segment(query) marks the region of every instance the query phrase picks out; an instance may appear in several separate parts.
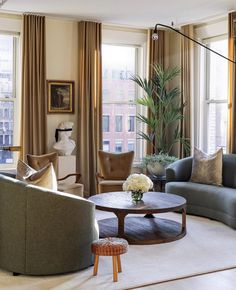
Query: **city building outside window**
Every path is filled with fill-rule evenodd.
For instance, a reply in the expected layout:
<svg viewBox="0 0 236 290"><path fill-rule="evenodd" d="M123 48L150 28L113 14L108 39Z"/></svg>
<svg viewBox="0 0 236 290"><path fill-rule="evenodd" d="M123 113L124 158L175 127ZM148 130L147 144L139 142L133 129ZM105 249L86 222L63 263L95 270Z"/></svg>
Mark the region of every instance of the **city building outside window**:
<svg viewBox="0 0 236 290"><path fill-rule="evenodd" d="M110 141L106 140L103 140L103 151L110 152Z"/></svg>
<svg viewBox="0 0 236 290"><path fill-rule="evenodd" d="M103 87L103 140L109 140L110 142L109 146L110 152L126 152L132 150L129 148L139 148L135 152L135 160L138 161L141 159L143 153L142 142L137 136L136 127L136 116L140 108L136 105L136 99L140 93L135 83L129 79L131 76L138 73L141 65L140 47L133 45L123 45L103 44L102 49ZM110 126L108 131L107 129L107 122L104 117L108 115L110 116ZM117 141L117 139L122 139L122 141Z"/></svg>
<svg viewBox="0 0 236 290"><path fill-rule="evenodd" d="M19 40L17 35L9 35L0 33L0 146L19 145L17 136L19 132L17 127L19 122L16 122L18 111L18 106L16 105L17 97L17 89L18 71L19 67L18 63L19 59L18 54L19 45L18 44ZM1 151L0 154L0 166L3 167L8 165L12 165L14 162L13 152Z"/></svg>
<svg viewBox="0 0 236 290"><path fill-rule="evenodd" d="M122 141L116 141L115 144L115 152L117 153L121 153L122 151L122 146L123 148L122 144L123 145Z"/></svg>
<svg viewBox="0 0 236 290"><path fill-rule="evenodd" d="M128 151L134 151L135 149L135 145L134 141L130 141L129 139L128 144Z"/></svg>
<svg viewBox="0 0 236 290"><path fill-rule="evenodd" d="M123 127L122 124L122 116L118 115L120 116L115 116L115 131L118 132L122 132L123 129L121 128Z"/></svg>
<svg viewBox="0 0 236 290"><path fill-rule="evenodd" d="M135 130L135 116L129 116L128 119L128 132L134 132Z"/></svg>
<svg viewBox="0 0 236 290"><path fill-rule="evenodd" d="M109 115L103 115L103 132L107 132L111 131L109 130L110 126L110 119Z"/></svg>

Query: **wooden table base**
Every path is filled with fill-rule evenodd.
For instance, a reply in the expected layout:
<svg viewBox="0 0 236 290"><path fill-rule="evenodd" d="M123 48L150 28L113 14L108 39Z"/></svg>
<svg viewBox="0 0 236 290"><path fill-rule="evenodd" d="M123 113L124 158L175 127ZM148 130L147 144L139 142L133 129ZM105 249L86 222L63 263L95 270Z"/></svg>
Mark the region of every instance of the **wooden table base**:
<svg viewBox="0 0 236 290"><path fill-rule="evenodd" d="M166 219L160 218L130 217L126 217L124 223L124 235L118 237L124 238L131 244L143 245L146 244L152 244L165 243L177 240L185 236L186 235L185 216L185 211L182 217L182 225L178 222ZM100 238L109 237L114 237L118 236L118 218L109 218L98 221L99 225Z"/></svg>

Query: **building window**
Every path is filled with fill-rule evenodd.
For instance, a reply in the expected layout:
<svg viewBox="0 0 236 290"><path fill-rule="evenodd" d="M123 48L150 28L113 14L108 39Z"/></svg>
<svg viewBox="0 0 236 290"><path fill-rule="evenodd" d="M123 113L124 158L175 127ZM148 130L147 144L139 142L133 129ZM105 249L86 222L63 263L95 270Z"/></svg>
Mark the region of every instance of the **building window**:
<svg viewBox="0 0 236 290"><path fill-rule="evenodd" d="M203 64L205 67L205 73L203 81L203 85L205 93L202 102L202 122L200 136L201 134L201 146L204 151L208 153L212 153L222 147L225 154L226 150L227 132L227 126L228 110L227 106L228 92L228 61L220 57L215 54L205 50L203 60L204 58ZM228 43L227 36L223 38L212 38L206 41L206 45L210 48L226 56L228 55Z"/></svg>
<svg viewBox="0 0 236 290"><path fill-rule="evenodd" d="M134 132L135 130L135 116L129 116L128 119L128 132Z"/></svg>
<svg viewBox="0 0 236 290"><path fill-rule="evenodd" d="M109 115L103 115L103 132L109 132L110 131L109 129L110 123L109 125L110 120Z"/></svg>
<svg viewBox="0 0 236 290"><path fill-rule="evenodd" d="M133 81L130 80L131 75L140 74L140 70L142 58L142 48L134 45L124 45L102 44L102 58L103 78L102 82L103 86L102 90L103 92L103 116L108 115L110 116L110 130L108 131L103 130L103 140L110 140L110 152L125 152L129 150L128 145L128 139L134 140L134 144L132 148L138 148L135 153L135 160L139 161L143 154L143 145L142 140L136 138L135 116L139 113L140 107L137 106L136 99L142 93ZM122 138L122 142L115 140Z"/></svg>
<svg viewBox="0 0 236 290"><path fill-rule="evenodd" d="M109 152L110 150L110 141L106 140L103 140L103 151Z"/></svg>
<svg viewBox="0 0 236 290"><path fill-rule="evenodd" d="M18 40L18 36L14 35L0 34L0 135L0 146L8 145L18 145L19 143L18 135L19 131L18 129L19 123L17 120L19 106L15 105L18 100L17 96L17 84L19 64L18 65L19 60L18 56L19 50ZM12 152L0 152L0 161L1 167L4 167L4 164L13 164L15 160Z"/></svg>
<svg viewBox="0 0 236 290"><path fill-rule="evenodd" d="M115 131L118 132L122 132L122 116L115 116Z"/></svg>
<svg viewBox="0 0 236 290"><path fill-rule="evenodd" d="M121 153L122 151L122 141L116 141L115 144L115 152L117 153Z"/></svg>
<svg viewBox="0 0 236 290"><path fill-rule="evenodd" d="M134 151L135 149L134 145L135 146L134 140L129 140L128 143L128 151Z"/></svg>

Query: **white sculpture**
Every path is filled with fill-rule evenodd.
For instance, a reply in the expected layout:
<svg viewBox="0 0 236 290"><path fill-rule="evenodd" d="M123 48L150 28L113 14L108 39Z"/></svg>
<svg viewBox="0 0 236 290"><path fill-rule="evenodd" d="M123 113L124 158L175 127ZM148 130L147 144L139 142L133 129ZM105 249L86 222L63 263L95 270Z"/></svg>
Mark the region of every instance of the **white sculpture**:
<svg viewBox="0 0 236 290"><path fill-rule="evenodd" d="M56 134L55 137L57 142L53 145L53 148L57 151L59 155L71 155L71 154L75 147L76 146L75 141L69 138L71 136L72 132L72 128L74 124L73 122L61 122L56 130ZM58 138L59 136L59 140L58 142Z"/></svg>

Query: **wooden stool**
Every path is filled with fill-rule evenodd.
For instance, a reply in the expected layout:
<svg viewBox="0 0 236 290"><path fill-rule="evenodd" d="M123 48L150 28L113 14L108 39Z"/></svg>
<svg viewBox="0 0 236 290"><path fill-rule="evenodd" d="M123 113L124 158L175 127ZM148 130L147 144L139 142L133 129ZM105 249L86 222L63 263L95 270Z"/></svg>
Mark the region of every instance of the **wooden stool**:
<svg viewBox="0 0 236 290"><path fill-rule="evenodd" d="M120 255L126 253L128 250L128 243L125 239L117 238L112 238L108 237L110 238L101 239L94 241L91 246L92 252L93 252L95 256L94 269L93 275L95 276L97 275L99 259L99 256L112 256L113 266L113 281L117 283L118 277L118 272L122 272L121 264Z"/></svg>

